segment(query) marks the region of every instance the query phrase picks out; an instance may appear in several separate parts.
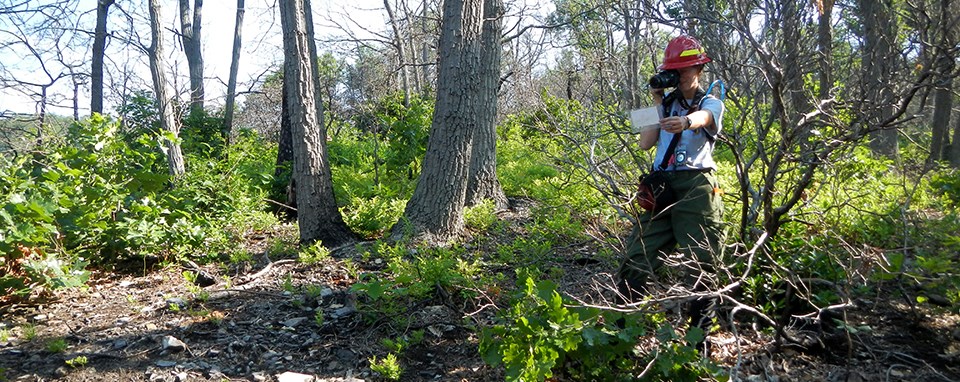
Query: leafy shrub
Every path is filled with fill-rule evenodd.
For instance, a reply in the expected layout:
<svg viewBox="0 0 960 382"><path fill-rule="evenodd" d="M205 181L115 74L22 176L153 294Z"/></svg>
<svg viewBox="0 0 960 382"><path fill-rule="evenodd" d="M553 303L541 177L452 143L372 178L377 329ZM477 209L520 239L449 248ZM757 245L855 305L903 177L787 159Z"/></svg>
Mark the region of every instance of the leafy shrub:
<svg viewBox="0 0 960 382"><path fill-rule="evenodd" d="M466 209L464 213L464 221L466 226L481 232L485 232L497 222L496 207L495 203L491 200L487 199L476 205Z"/></svg>
<svg viewBox="0 0 960 382"><path fill-rule="evenodd" d="M542 381L548 378L563 380L634 380L651 360L657 367L643 372L644 377L651 380L696 381L706 377L718 377L722 374L717 367L699 356L693 345L703 339L704 332L696 328L689 329L685 336L680 336L660 315L630 314L576 306L564 300L556 290L556 284L549 281L536 282L531 278L526 278L510 307L500 313L500 323L483 329L480 344L480 352L486 362L492 366L505 365L507 381ZM651 332L650 328L655 328L654 335L657 345L650 354L637 354L638 339Z"/></svg>
<svg viewBox="0 0 960 382"><path fill-rule="evenodd" d="M370 359L370 365L372 370L387 380L396 381L400 379L402 373L402 369L399 364L397 358L393 353L389 353L386 357L378 360L376 356Z"/></svg>

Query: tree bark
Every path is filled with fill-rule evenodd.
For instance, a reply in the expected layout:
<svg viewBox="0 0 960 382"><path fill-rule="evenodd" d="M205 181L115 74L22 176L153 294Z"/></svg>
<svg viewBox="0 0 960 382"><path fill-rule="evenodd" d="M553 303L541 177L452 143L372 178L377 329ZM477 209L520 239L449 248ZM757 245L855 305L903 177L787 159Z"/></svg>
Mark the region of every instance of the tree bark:
<svg viewBox="0 0 960 382"><path fill-rule="evenodd" d="M163 42L160 23L162 19L161 10L158 0L149 0L149 8L151 31L151 45L148 49L149 59L153 85L159 109L161 129L168 132L169 136L164 139L165 149L168 161L170 175L175 179L181 177L185 172L185 163L177 138L180 131L174 115L173 106L167 92L167 80L163 70L165 66L163 55Z"/></svg>
<svg viewBox="0 0 960 382"><path fill-rule="evenodd" d="M934 107L931 124L932 126L932 132L929 162L931 163L943 159L953 159L951 158L944 158L942 154L948 154L947 149L949 142L950 121L952 112L953 100L953 78L951 74L955 66L955 58L944 54L941 54L937 61L938 71L941 75L935 81L936 86L934 94ZM956 135L953 140L956 141Z"/></svg>
<svg viewBox="0 0 960 382"><path fill-rule="evenodd" d="M187 60L189 70L191 101L191 112L203 111L204 102L203 63L201 48L201 28L202 0L194 0L194 5L192 15L190 7L189 0L180 0L181 39Z"/></svg>
<svg viewBox="0 0 960 382"><path fill-rule="evenodd" d="M293 165L293 175L296 185L300 239L303 243L321 242L328 247L336 247L355 241L356 237L345 224L339 212L333 192L332 178L326 148L326 137L322 121L322 104L318 98L319 91L317 59L312 20L312 13L309 0L288 0L280 2L280 8L285 57L284 77L285 93L289 113L294 155Z"/></svg>
<svg viewBox="0 0 960 382"><path fill-rule="evenodd" d="M859 0L860 10L863 17L863 74L865 102L867 115L866 121L870 130L870 148L876 154L892 158L896 156L899 150L897 129L892 126L882 126L882 122L888 120L892 113L894 106L893 91L890 84L894 83L893 78L896 61L894 52L897 24L893 17L895 4L890 0L877 1L871 0Z"/></svg>
<svg viewBox="0 0 960 382"><path fill-rule="evenodd" d="M289 108L286 95L288 91L286 80L282 86L280 128L278 140L278 150L274 175L274 197L285 196L285 204L293 209L283 208L276 211L281 212L288 217L293 219L297 218L296 191L293 180L292 167L294 155L293 153L292 128L290 123Z"/></svg>
<svg viewBox="0 0 960 382"><path fill-rule="evenodd" d="M437 99L422 171L417 185L404 213L404 217L392 230L393 238L400 238L409 233L418 238L433 241L445 241L461 235L464 225L463 216L473 143L477 120L474 114L485 110L479 103L482 98L477 96L481 86L479 78L480 68L481 37L483 25L483 6L480 0L445 0L439 45L439 67L437 85Z"/></svg>
<svg viewBox="0 0 960 382"><path fill-rule="evenodd" d="M496 145L497 137L496 124L502 45L501 47L502 19L504 12L502 0L484 0L484 22L482 31L479 79L479 90L477 97L476 129L470 167L470 175L467 188L466 205L473 206L487 199L492 200L499 209L508 208L508 202L497 176L497 164Z"/></svg>
<svg viewBox="0 0 960 382"><path fill-rule="evenodd" d="M398 68L400 72L402 90L404 95L404 105L409 107L410 94L411 94L409 77L409 73L404 52L403 40L402 39L400 29L393 10L390 4L390 0L383 0L384 7L388 15L391 28L393 32L393 41L397 54L397 58Z"/></svg>
<svg viewBox="0 0 960 382"><path fill-rule="evenodd" d="M107 33L107 19L109 8L114 2L114 0L99 0L97 3L97 17L94 40L92 51L91 88L91 113L103 113L103 70Z"/></svg>
<svg viewBox="0 0 960 382"><path fill-rule="evenodd" d="M243 19L245 8L245 0L237 0L237 8L235 22L234 37L232 55L228 84L225 111L224 122L221 133L225 141L229 144L233 125L233 117L235 108L236 90L237 75L238 71L242 40L241 36Z"/></svg>
<svg viewBox="0 0 960 382"><path fill-rule="evenodd" d="M822 100L829 98L833 80L831 63L833 52L832 47L833 41L832 18L832 12L835 0L821 0L816 2L819 13L818 24L819 72L819 88L818 97Z"/></svg>

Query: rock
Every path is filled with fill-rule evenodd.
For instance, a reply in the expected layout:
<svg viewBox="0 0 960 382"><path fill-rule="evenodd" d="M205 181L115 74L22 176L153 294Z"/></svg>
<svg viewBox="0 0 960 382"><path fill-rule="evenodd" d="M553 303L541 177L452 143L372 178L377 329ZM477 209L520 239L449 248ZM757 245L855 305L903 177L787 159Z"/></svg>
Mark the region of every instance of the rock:
<svg viewBox="0 0 960 382"><path fill-rule="evenodd" d="M279 357L281 355L280 354L271 350L270 350L260 355L261 360L265 360L266 361L274 359Z"/></svg>
<svg viewBox="0 0 960 382"><path fill-rule="evenodd" d="M112 346L113 350L119 350L124 348L128 346L129 342L127 340L123 339L117 339L113 341Z"/></svg>
<svg viewBox="0 0 960 382"><path fill-rule="evenodd" d="M59 378L65 377L69 374L69 370L64 366L60 366L62 367L58 367L54 372L54 375Z"/></svg>
<svg viewBox="0 0 960 382"><path fill-rule="evenodd" d="M193 282L196 286L205 287L210 286L216 284L216 279L212 275L205 271L201 270L196 270L194 273L196 276Z"/></svg>
<svg viewBox="0 0 960 382"><path fill-rule="evenodd" d="M297 373L288 371L276 376L278 382L314 382L316 378L314 376L302 374Z"/></svg>
<svg viewBox="0 0 960 382"><path fill-rule="evenodd" d="M188 379L188 374L185 372L180 372L175 375L175 381L178 382L186 382Z"/></svg>
<svg viewBox="0 0 960 382"><path fill-rule="evenodd" d="M145 330L150 331L155 331L159 329L157 325L151 322L145 325Z"/></svg>
<svg viewBox="0 0 960 382"><path fill-rule="evenodd" d="M253 373L252 374L252 379L256 382L263 382L267 381L267 376L265 373L261 372L255 372Z"/></svg>
<svg viewBox="0 0 960 382"><path fill-rule="evenodd" d="M161 360L159 360L155 362L156 366L164 368L172 367L177 365L177 363L173 361Z"/></svg>
<svg viewBox="0 0 960 382"><path fill-rule="evenodd" d="M186 350L187 346L184 342L172 336L168 335L162 338L161 345L161 349L164 351L174 352L178 352Z"/></svg>
<svg viewBox="0 0 960 382"><path fill-rule="evenodd" d="M930 303L942 307L949 307L952 305L949 299L941 295L935 294L930 294L928 297Z"/></svg>
<svg viewBox="0 0 960 382"><path fill-rule="evenodd" d="M33 320L37 322L42 322L47 320L48 319L48 315L44 314L40 314L33 317Z"/></svg>
<svg viewBox="0 0 960 382"><path fill-rule="evenodd" d="M179 297L174 297L166 300L165 301L167 308L175 306L177 307L172 309L183 309L187 307L187 302L183 299Z"/></svg>
<svg viewBox="0 0 960 382"><path fill-rule="evenodd" d="M282 325L286 327L293 328L294 328L303 322L308 318L305 317L297 317L295 318L289 319L283 322Z"/></svg>
<svg viewBox="0 0 960 382"><path fill-rule="evenodd" d="M337 309L331 314L331 318L335 320L349 316L356 312L355 308L351 306L344 306Z"/></svg>
<svg viewBox="0 0 960 382"><path fill-rule="evenodd" d="M133 320L129 317L120 317L122 318L118 318L115 323L115 326L124 326Z"/></svg>
<svg viewBox="0 0 960 382"><path fill-rule="evenodd" d="M216 367L212 367L211 369L207 371L204 375L207 379L218 381L225 379L226 377L220 370L220 369Z"/></svg>

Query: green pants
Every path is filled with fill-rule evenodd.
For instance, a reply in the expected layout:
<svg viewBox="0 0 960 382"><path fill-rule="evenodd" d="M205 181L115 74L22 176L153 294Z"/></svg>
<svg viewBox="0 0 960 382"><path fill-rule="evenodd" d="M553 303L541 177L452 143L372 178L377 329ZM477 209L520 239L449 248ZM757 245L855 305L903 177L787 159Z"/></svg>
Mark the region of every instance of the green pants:
<svg viewBox="0 0 960 382"><path fill-rule="evenodd" d="M641 295L647 280L662 267L664 257L678 253L684 269L677 270L684 274L689 287L702 291L709 286L703 283L711 277L701 277L701 271L712 271L712 256L719 248L723 231L722 215L723 211L721 192L716 178L712 172L690 171L667 172L669 183L677 198L677 202L657 214L647 211L641 214L631 234L625 257L618 271L618 289L628 301L636 301Z"/></svg>

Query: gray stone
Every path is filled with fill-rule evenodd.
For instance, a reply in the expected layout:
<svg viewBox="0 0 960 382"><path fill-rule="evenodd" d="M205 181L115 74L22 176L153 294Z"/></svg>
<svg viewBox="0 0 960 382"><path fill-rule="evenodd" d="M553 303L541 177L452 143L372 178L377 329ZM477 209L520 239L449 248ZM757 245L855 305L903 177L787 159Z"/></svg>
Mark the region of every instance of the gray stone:
<svg viewBox="0 0 960 382"><path fill-rule="evenodd" d="M186 350L187 346L184 342L172 336L168 335L162 338L161 343L161 349L165 351L174 352L178 352Z"/></svg>
<svg viewBox="0 0 960 382"><path fill-rule="evenodd" d="M186 382L188 379L188 374L185 372L180 372L175 375L175 381L178 382Z"/></svg>
<svg viewBox="0 0 960 382"><path fill-rule="evenodd" d="M295 318L289 319L283 322L282 325L286 327L293 328L294 328L303 322L308 318L305 317L297 317Z"/></svg>
<svg viewBox="0 0 960 382"><path fill-rule="evenodd" d="M266 374L262 372L254 372L253 374L252 372L252 377L255 382L264 382L268 379Z"/></svg>
<svg viewBox="0 0 960 382"><path fill-rule="evenodd" d="M356 312L356 308L349 306L345 306L337 309L331 314L331 318L336 320L337 319L344 318L351 315Z"/></svg>
<svg viewBox="0 0 960 382"><path fill-rule="evenodd" d="M170 298L165 301L167 307L169 307L176 306L178 310L179 309L184 309L187 305L186 301L183 299L179 297L172 297L174 298Z"/></svg>
<svg viewBox="0 0 960 382"><path fill-rule="evenodd" d="M276 376L278 382L314 382L316 377L309 375L301 374L293 372L288 371Z"/></svg>
<svg viewBox="0 0 960 382"><path fill-rule="evenodd" d="M163 360L159 360L155 362L156 366L165 368L170 367L176 366L177 364L176 362L172 361Z"/></svg>

